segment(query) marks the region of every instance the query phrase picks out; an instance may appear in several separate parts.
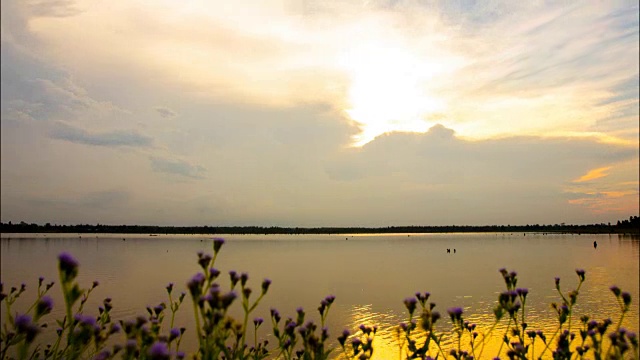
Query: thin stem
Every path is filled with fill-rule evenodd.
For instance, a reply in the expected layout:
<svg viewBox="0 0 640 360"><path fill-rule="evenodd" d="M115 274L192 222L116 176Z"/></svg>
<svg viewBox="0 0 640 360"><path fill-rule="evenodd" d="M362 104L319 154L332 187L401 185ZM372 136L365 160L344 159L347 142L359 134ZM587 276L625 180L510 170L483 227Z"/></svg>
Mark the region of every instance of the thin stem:
<svg viewBox="0 0 640 360"><path fill-rule="evenodd" d="M491 334L499 322L499 320L496 320L490 329L488 333L484 334L483 333L482 347L479 354L478 359L481 359L486 344L486 340L488 336L489 338Z"/></svg>
<svg viewBox="0 0 640 360"><path fill-rule="evenodd" d="M498 352L496 356L497 357L499 357L500 354L503 346L505 342L504 341L504 337L506 337L508 333L511 321L511 318L509 318L509 323L508 321L507 327L505 331L505 334L501 340L501 344Z"/></svg>
<svg viewBox="0 0 640 360"><path fill-rule="evenodd" d="M539 358L540 360L544 354L548 349L550 344L556 336L560 330L561 328L561 326L558 327L553 335L549 340L550 341L545 342L546 344L545 348L541 354Z"/></svg>
<svg viewBox="0 0 640 360"><path fill-rule="evenodd" d="M201 351L204 351L202 341L202 335L200 323L198 307L195 299L194 297L193 302L194 313L196 324L196 329L199 343Z"/></svg>

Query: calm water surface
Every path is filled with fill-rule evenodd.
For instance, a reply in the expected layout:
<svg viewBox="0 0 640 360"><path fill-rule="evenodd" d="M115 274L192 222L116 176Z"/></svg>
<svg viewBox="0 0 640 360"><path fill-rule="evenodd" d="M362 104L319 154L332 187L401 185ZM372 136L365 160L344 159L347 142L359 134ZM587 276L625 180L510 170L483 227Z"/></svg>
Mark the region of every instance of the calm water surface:
<svg viewBox="0 0 640 360"><path fill-rule="evenodd" d="M528 288L527 311L530 328L547 330L550 334L557 328L550 302L561 302L554 285L554 277L561 277L561 288L567 293L577 285L576 267L585 269L587 279L582 288L575 311L576 318L588 313L598 320L619 316L619 309L608 287L614 284L631 293L634 304L623 326L638 333L639 268L640 242L638 237L617 235L505 234L306 235L229 235L215 266L224 273L230 270L250 273L249 283L258 293L263 277L273 280L268 296L252 315L269 318L269 308L275 307L285 316L293 316L297 307L302 306L315 320L319 301L331 293L337 298L329 315L329 328L333 339L345 328L355 330L359 324L379 325L375 346L377 359L398 358L394 328L407 317L402 300L418 291L429 291L437 309L446 316L446 309L453 306L464 307L465 318L477 323L481 331L489 329L493 320L492 309L505 285L497 269L504 267L518 272L518 286ZM212 242L209 236L90 235L86 234L1 234L1 278L5 288L27 283L27 298L33 298L39 275L57 282L57 255L63 251L71 252L81 263L79 281L89 288L94 279L100 282L86 308L89 313L97 312L97 307L105 297L112 297L114 306L113 319L128 319L144 313L147 306L153 306L167 299L165 287L169 282L175 283L178 290L186 290L186 281L199 270L196 260L198 251L212 252ZM187 327L185 346L188 351L195 346L193 315L188 302L176 317L176 325ZM64 317L59 287L52 289L56 307L49 319ZM447 318L438 323L440 331L450 332L451 325Z"/></svg>

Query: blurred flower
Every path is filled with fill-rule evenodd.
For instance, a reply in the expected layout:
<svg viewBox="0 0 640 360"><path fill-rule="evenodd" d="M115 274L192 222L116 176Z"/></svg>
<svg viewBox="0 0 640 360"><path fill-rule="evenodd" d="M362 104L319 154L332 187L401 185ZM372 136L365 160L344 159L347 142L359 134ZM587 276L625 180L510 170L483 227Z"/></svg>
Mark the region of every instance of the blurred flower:
<svg viewBox="0 0 640 360"><path fill-rule="evenodd" d="M264 322L264 319L260 317L258 317L253 320L255 326L258 327Z"/></svg>
<svg viewBox="0 0 640 360"><path fill-rule="evenodd" d="M273 308L270 309L271 317L275 320L276 324L280 321L281 317L277 309Z"/></svg>
<svg viewBox="0 0 640 360"><path fill-rule="evenodd" d="M459 307L452 307L454 308L449 308L447 311L450 316L452 321L455 322L460 320L463 313L463 309Z"/></svg>
<svg viewBox="0 0 640 360"><path fill-rule="evenodd" d="M214 238L213 240L213 244L214 252L217 253L218 253L225 241L223 238Z"/></svg>
<svg viewBox="0 0 640 360"><path fill-rule="evenodd" d="M526 298L526 297L528 293L528 289L526 288L517 288L516 291L516 293L520 296L524 298Z"/></svg>
<svg viewBox="0 0 640 360"><path fill-rule="evenodd" d="M242 291L243 297L247 298L247 300L250 296L250 295L252 292L251 288L247 287L245 288L243 288Z"/></svg>
<svg viewBox="0 0 640 360"><path fill-rule="evenodd" d="M170 359L170 352L168 348L166 343L161 342L157 341L149 348L149 355L150 359L155 360L166 360Z"/></svg>
<svg viewBox="0 0 640 360"><path fill-rule="evenodd" d="M209 254L204 254L200 256L199 257L198 262L201 267L205 270L206 270L211 262L212 258Z"/></svg>
<svg viewBox="0 0 640 360"><path fill-rule="evenodd" d="M181 334L180 330L178 328L174 328L170 330L170 331L169 341L172 341L180 336Z"/></svg>
<svg viewBox="0 0 640 360"><path fill-rule="evenodd" d="M271 282L271 280L269 279L264 279L262 283L262 294L265 294L268 290L270 286Z"/></svg>
<svg viewBox="0 0 640 360"><path fill-rule="evenodd" d="M187 284L188 289L189 288L191 294L195 299L197 294L198 295L199 295L201 291L202 286L205 280L204 274L200 273L196 273Z"/></svg>
<svg viewBox="0 0 640 360"><path fill-rule="evenodd" d="M410 297L405 299L404 302L405 307L406 307L410 314L413 314L416 308L417 301L414 297Z"/></svg>
<svg viewBox="0 0 640 360"><path fill-rule="evenodd" d="M39 318L44 315L50 313L53 308L53 301L51 297L47 296L43 296L38 302L36 306L35 315L36 318Z"/></svg>
<svg viewBox="0 0 640 360"><path fill-rule="evenodd" d="M59 269L62 274L62 281L67 282L72 280L78 275L78 271L79 262L68 253L64 252L58 256L59 262Z"/></svg>
<svg viewBox="0 0 640 360"><path fill-rule="evenodd" d="M16 315L14 324L18 334L26 334L25 338L27 343L31 343L40 330L38 326L32 322L32 318L28 315L25 314L21 315Z"/></svg>

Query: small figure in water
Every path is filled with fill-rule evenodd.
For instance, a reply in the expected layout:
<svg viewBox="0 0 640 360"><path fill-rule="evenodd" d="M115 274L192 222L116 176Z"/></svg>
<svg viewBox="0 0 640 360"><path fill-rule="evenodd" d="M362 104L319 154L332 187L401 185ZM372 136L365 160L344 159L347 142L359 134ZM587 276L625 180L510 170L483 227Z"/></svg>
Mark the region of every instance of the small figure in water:
<svg viewBox="0 0 640 360"><path fill-rule="evenodd" d="M447 249L447 253L450 253L450 249Z"/></svg>
<svg viewBox="0 0 640 360"><path fill-rule="evenodd" d="M596 247L597 249L598 243L597 245L597 241L594 241L593 245L595 250Z"/></svg>
<svg viewBox="0 0 640 360"><path fill-rule="evenodd" d="M454 249L454 253L456 253L456 249Z"/></svg>

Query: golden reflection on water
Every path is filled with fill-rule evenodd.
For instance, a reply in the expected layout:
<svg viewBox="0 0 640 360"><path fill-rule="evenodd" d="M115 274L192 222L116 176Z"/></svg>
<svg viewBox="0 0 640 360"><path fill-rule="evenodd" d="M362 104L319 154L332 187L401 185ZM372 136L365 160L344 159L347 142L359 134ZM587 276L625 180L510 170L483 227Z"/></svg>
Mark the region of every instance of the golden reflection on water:
<svg viewBox="0 0 640 360"><path fill-rule="evenodd" d="M372 359L406 359L408 355L407 344L404 333L400 328L399 323L409 321L408 314L397 315L393 311L383 312L373 311L371 304L353 305L349 312L348 329L357 329L361 325L372 327L376 325L377 331L373 339L374 352ZM477 337L473 340L470 332L464 331L460 339L460 349L468 352L477 359L492 359L496 357L507 358L508 347L502 340L513 324L506 315L497 324L494 315L483 313L464 316L465 321L476 325ZM544 313L533 310L527 311L525 320L528 325L527 330L541 330L547 338L547 343L542 342L538 337L532 344L530 338L525 338L525 344L530 344L528 355L532 358L537 358L544 353L543 359L551 359L556 343L558 324L557 319L548 319ZM449 358L451 349L458 349L458 338L446 311L441 311L442 318L436 323L436 336L441 337L439 346L431 341L427 355L433 358ZM420 328L419 316L414 315L413 320L418 323L418 327L414 330L411 338L416 342L418 347L423 346L426 340L426 332ZM580 315L573 315L572 320L571 331L578 334L581 327ZM339 347L335 349L336 359L353 359L351 352L345 355ZM618 314L614 301L613 306L603 309L605 314ZM638 327L627 319L622 325L632 329ZM574 348L580 345L580 339L575 339L572 344ZM347 343L353 338L363 334L359 332L350 337ZM605 337L604 349L608 348L609 342ZM562 330L568 329L569 324L565 323ZM351 351L351 346L346 348ZM421 310L417 309L416 314Z"/></svg>

